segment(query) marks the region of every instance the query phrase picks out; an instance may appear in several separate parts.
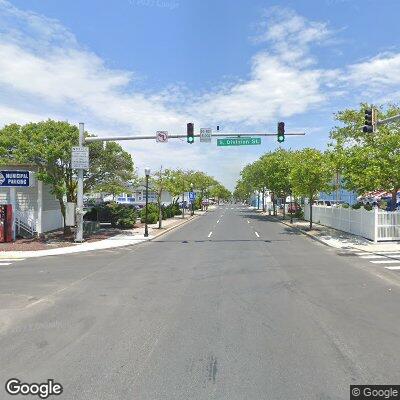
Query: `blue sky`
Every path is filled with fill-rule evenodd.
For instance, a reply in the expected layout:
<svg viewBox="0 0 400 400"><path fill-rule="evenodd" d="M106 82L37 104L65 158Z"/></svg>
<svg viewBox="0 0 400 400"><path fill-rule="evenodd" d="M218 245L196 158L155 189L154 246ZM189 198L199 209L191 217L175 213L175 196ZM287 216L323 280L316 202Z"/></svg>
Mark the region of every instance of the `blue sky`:
<svg viewBox="0 0 400 400"><path fill-rule="evenodd" d="M275 131L277 120L284 120L288 130L306 131L306 137L288 138L283 146L294 148L313 146L324 149L333 123L332 112L347 107L354 107L362 101L385 102L398 102L400 95L400 51L398 19L400 4L397 0L299 0L295 1L239 0L119 0L113 1L15 0L11 2L0 0L0 124L54 118L68 120L72 123L85 122L87 130L99 135L141 134L164 130L176 133L184 133L186 122L194 121L196 128L222 126L225 131ZM122 146L132 153L140 173L146 164L155 169L161 166L203 169L232 188L242 167L278 145L274 139L264 139L261 146L221 149L214 143L188 145L180 140L165 145L146 142L124 142Z"/></svg>

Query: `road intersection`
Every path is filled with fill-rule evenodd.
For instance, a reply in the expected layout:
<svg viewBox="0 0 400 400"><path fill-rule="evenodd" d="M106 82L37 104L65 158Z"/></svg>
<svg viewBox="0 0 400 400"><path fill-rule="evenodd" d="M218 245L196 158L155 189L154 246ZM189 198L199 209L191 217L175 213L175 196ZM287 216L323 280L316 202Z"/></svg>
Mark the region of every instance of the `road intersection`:
<svg viewBox="0 0 400 400"><path fill-rule="evenodd" d="M53 377L65 389L59 399L219 399L347 399L351 383L397 383L400 377L398 357L400 329L398 322L398 306L400 299L400 272L385 270L386 264L371 263L383 259L327 247L302 235L298 231L240 205L227 205L218 208L153 241L120 248L18 261L9 266L0 267L0 336L1 382L13 377L29 382L41 382Z"/></svg>

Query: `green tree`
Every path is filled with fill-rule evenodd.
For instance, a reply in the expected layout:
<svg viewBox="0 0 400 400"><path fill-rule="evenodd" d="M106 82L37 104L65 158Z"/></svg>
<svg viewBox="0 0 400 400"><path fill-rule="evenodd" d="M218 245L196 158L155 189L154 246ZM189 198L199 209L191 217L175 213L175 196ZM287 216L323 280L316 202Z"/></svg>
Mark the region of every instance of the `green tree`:
<svg viewBox="0 0 400 400"><path fill-rule="evenodd" d="M264 177L264 185L276 196L283 198L286 203L286 197L291 194L292 190L291 187L290 174L293 164L293 152L289 150L281 149L265 154L260 159L260 167L263 172L262 176ZM284 208L284 214L285 212L285 206Z"/></svg>
<svg viewBox="0 0 400 400"><path fill-rule="evenodd" d="M372 106L362 103L359 110L347 109L336 114L335 118L340 124L331 131L331 147L335 157L340 160L346 188L361 193L376 190L382 190L392 193L392 205L396 204L397 192L400 188L400 175L398 166L400 159L400 126L398 122L380 126L377 132L373 134L362 133L362 127L364 123L364 109ZM396 105L389 105L385 110L379 106L379 118L383 119L400 114L400 108Z"/></svg>
<svg viewBox="0 0 400 400"><path fill-rule="evenodd" d="M217 183L215 179L200 171L196 171L191 175L190 180L192 184L193 182L194 189L199 190L200 192L200 196L196 199L199 204L200 204L201 208L203 208L202 203L203 200L205 195L209 192L210 188Z"/></svg>
<svg viewBox="0 0 400 400"><path fill-rule="evenodd" d="M151 179L152 185L157 194L158 216L159 229L163 228L162 227L162 206L161 201L163 192L167 190L170 186L170 180L173 173L170 169L163 170L160 166L160 170L154 173L153 177Z"/></svg>
<svg viewBox="0 0 400 400"><path fill-rule="evenodd" d="M221 184L219 182L212 187L210 191L211 197L213 197L217 199L218 205L220 201L221 200L230 200L228 199L232 196L231 195L230 191Z"/></svg>
<svg viewBox="0 0 400 400"><path fill-rule="evenodd" d="M235 200L245 202L249 201L253 190L249 183L242 179L239 179L236 184L233 194L233 196Z"/></svg>
<svg viewBox="0 0 400 400"><path fill-rule="evenodd" d="M294 153L293 158L293 163L290 174L291 187L296 195L309 198L310 216L310 229L312 229L312 206L313 202L320 191L331 191L332 169L327 155L315 149L310 148L306 148Z"/></svg>
<svg viewBox="0 0 400 400"><path fill-rule="evenodd" d="M89 145L90 167L88 171L85 171L84 182L84 192L101 192L115 196L128 190L128 184L132 184L132 181L136 181L137 177L134 171L134 165L131 154L127 153L117 142L105 142L105 145L101 142L91 142Z"/></svg>
<svg viewBox="0 0 400 400"><path fill-rule="evenodd" d="M180 169L176 169L171 171L166 182L166 187L170 194L174 197L176 202L182 194L182 202L183 200L183 194L189 191L190 187L190 178L194 171L185 171ZM184 218L184 207L182 210L182 218Z"/></svg>

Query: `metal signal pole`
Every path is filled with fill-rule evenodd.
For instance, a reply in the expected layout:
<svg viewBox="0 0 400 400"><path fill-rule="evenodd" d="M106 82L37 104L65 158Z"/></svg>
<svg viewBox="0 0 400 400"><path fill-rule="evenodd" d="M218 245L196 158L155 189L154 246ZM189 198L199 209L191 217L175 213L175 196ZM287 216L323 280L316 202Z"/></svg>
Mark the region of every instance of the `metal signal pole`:
<svg viewBox="0 0 400 400"><path fill-rule="evenodd" d="M77 194L77 207L76 209L77 225L75 241L78 242L83 242L83 169L79 167L78 171ZM82 147L84 142L84 123L79 123L79 146Z"/></svg>

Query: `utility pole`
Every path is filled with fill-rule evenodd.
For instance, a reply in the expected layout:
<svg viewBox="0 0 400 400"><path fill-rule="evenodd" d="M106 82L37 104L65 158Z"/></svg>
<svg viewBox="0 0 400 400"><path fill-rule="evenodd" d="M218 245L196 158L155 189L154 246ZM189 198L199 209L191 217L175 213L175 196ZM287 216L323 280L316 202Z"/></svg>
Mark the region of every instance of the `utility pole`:
<svg viewBox="0 0 400 400"><path fill-rule="evenodd" d="M145 209L145 228L144 237L148 237L148 196L149 180L150 172L150 168L146 167L148 168L145 168L146 184L146 188Z"/></svg>
<svg viewBox="0 0 400 400"><path fill-rule="evenodd" d="M83 242L83 168L79 168L78 171L77 194L77 206L76 211L77 225L75 241L78 242ZM84 142L84 123L79 123L79 147L82 147Z"/></svg>
<svg viewBox="0 0 400 400"><path fill-rule="evenodd" d="M190 196L192 196L191 205L191 216L195 215L194 214L194 201L193 194ZM191 189L191 193L193 193L193 186L194 186L192 182L190 185Z"/></svg>
<svg viewBox="0 0 400 400"><path fill-rule="evenodd" d="M184 219L185 206L184 197L184 191L182 194L182 219Z"/></svg>

